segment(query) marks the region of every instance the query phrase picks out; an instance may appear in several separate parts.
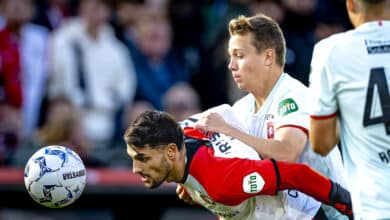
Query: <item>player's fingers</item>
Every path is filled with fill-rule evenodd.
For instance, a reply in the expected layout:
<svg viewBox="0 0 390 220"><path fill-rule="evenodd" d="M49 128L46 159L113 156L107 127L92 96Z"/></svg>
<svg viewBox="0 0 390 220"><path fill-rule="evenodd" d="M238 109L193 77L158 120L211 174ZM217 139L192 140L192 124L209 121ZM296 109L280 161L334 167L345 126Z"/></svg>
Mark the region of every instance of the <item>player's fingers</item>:
<svg viewBox="0 0 390 220"><path fill-rule="evenodd" d="M190 195L189 194L185 192L183 195L183 196L182 200L186 203L192 205L196 204L195 203L192 199Z"/></svg>
<svg viewBox="0 0 390 220"><path fill-rule="evenodd" d="M179 185L178 185L176 189L176 192L179 198L180 199L184 201L186 203L192 205L196 204L192 199L191 197L186 191L183 186Z"/></svg>
<svg viewBox="0 0 390 220"><path fill-rule="evenodd" d="M202 132L207 132L208 130L207 124L206 126L205 123L204 123L200 121L196 123L194 127L196 127L194 128Z"/></svg>
<svg viewBox="0 0 390 220"><path fill-rule="evenodd" d="M184 200L184 202L188 203L186 204L192 205L197 204L191 199L187 200Z"/></svg>
<svg viewBox="0 0 390 220"><path fill-rule="evenodd" d="M179 193L178 196L181 200L185 200L186 198L185 199L186 196L184 191L183 191Z"/></svg>
<svg viewBox="0 0 390 220"><path fill-rule="evenodd" d="M184 187L180 185L177 185L176 192L179 198L179 199L184 200L188 199L186 197L188 196L185 190L184 191Z"/></svg>
<svg viewBox="0 0 390 220"><path fill-rule="evenodd" d="M201 126L195 126L195 129L200 131L203 132L207 132L208 131L207 127Z"/></svg>
<svg viewBox="0 0 390 220"><path fill-rule="evenodd" d="M176 193L177 195L181 194L184 190L184 189L179 183L176 188Z"/></svg>
<svg viewBox="0 0 390 220"><path fill-rule="evenodd" d="M178 193L178 197L183 200L188 200L189 196L184 189L182 192L181 191L179 195Z"/></svg>

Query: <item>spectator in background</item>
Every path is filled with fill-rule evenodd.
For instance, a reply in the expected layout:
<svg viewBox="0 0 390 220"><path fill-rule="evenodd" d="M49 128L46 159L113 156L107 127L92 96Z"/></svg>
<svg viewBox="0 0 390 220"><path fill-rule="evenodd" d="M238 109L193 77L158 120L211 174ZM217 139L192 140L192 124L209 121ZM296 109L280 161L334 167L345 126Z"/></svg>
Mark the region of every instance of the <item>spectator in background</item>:
<svg viewBox="0 0 390 220"><path fill-rule="evenodd" d="M52 31L59 28L63 24L65 20L71 16L74 16L76 5L74 0L36 0L37 4L37 9L33 21L35 23L41 25L45 27L49 30Z"/></svg>
<svg viewBox="0 0 390 220"><path fill-rule="evenodd" d="M142 113L148 110L153 110L154 108L151 104L150 102L144 101L138 101L133 103L133 105L127 107L124 111L123 117L121 121L120 122L120 130L117 130L123 132L134 120L136 118ZM116 158L116 159L123 158L124 158L122 154L123 153L123 149L121 148L123 144L123 140L119 139L119 135L118 133L116 139L115 137L114 147L115 148L111 149L110 153L113 153ZM128 158L125 158L126 160L119 162L119 159L118 162L120 163L130 165L126 162ZM113 165L112 162L111 165Z"/></svg>
<svg viewBox="0 0 390 220"><path fill-rule="evenodd" d="M253 14L262 13L270 17L278 23L280 24L284 21L285 17L285 13L283 5L282 5L280 0L254 0L250 5L250 9L252 13Z"/></svg>
<svg viewBox="0 0 390 220"><path fill-rule="evenodd" d="M83 158L85 158L87 154L87 148L89 144L82 126L81 119L79 114L70 101L70 100L64 97L56 97L50 101L48 109L48 113L46 122L39 131L38 136L41 141L44 145L54 145L56 144L61 145L68 146L74 150Z"/></svg>
<svg viewBox="0 0 390 220"><path fill-rule="evenodd" d="M45 106L44 103L46 92L48 73L48 58L49 34L48 30L44 27L30 22L31 16L28 21L26 20L21 30L21 43L20 47L21 55L23 92L23 137L27 139L31 138L35 131L38 127L41 119L41 112ZM33 11L34 5L30 3L25 3L26 10Z"/></svg>
<svg viewBox="0 0 390 220"><path fill-rule="evenodd" d="M20 133L22 125L20 112L19 110L3 100L0 103L0 165L9 165L11 162L15 152L17 151L20 145L20 138L21 134Z"/></svg>
<svg viewBox="0 0 390 220"><path fill-rule="evenodd" d="M315 41L317 42L333 34L345 31L347 29L351 29L352 27L348 18L348 15L346 11L345 0L318 0L317 21L315 32ZM328 16L331 14L333 16Z"/></svg>
<svg viewBox="0 0 390 220"><path fill-rule="evenodd" d="M116 5L115 13L112 19L112 24L115 30L115 33L118 39L124 43L127 47L131 47L133 51L135 46L134 43L134 27L138 17L139 17L142 12L143 0L119 0Z"/></svg>
<svg viewBox="0 0 390 220"><path fill-rule="evenodd" d="M7 126L11 126L13 131L17 130L17 132L11 132L17 146L22 139L28 139L36 128L37 126L42 99L44 92L46 76L46 50L47 32L44 28L28 23L32 17L34 6L32 0L5 0L1 2L2 15L5 20L0 32L0 94L2 102L3 112L3 116L8 122L3 121L2 127L3 133L5 129L9 133L10 131ZM11 136L8 133L6 140ZM20 117L18 120L14 117ZM8 119L7 114L10 114ZM15 123L8 123L11 121Z"/></svg>
<svg viewBox="0 0 390 220"><path fill-rule="evenodd" d="M2 31L11 30L15 47L17 47L20 54L18 60L18 67L20 72L23 100L21 101L22 109L22 121L23 125L21 134L23 139L29 139L38 125L42 103L44 97L47 77L47 51L48 31L44 27L31 23L30 21L34 12L35 5L32 0L14 0L16 1L5 0L2 4L4 18L5 22ZM10 52L7 56L11 57ZM15 93L14 98L18 97ZM16 66L16 62L12 63Z"/></svg>
<svg viewBox="0 0 390 220"><path fill-rule="evenodd" d="M83 122L87 136L92 142L92 146L96 148L103 148L108 146L111 142L114 136L115 126L115 115L126 105L131 105L136 89L136 76L133 68L132 61L124 45L116 39L112 29L109 25L107 21L111 13L109 0L82 0L80 3L79 16L66 22L63 26L54 33L53 40L52 60L51 67L52 75L49 87L49 92L51 97L55 97L61 95L68 97L75 106L81 109Z"/></svg>
<svg viewBox="0 0 390 220"><path fill-rule="evenodd" d="M174 116L176 120L181 121L196 113L198 113L201 111L200 100L199 96L195 90L189 84L185 83L177 83L170 88L163 96L163 109Z"/></svg>
<svg viewBox="0 0 390 220"><path fill-rule="evenodd" d="M176 49L180 50L188 65L192 77L193 76L200 73L201 56L202 42L202 36L204 32L204 21L202 13L205 6L207 0L170 0L169 14L171 18L173 29L173 45ZM190 26L191 31L188 30Z"/></svg>
<svg viewBox="0 0 390 220"><path fill-rule="evenodd" d="M316 16L318 0L281 0L283 6L285 10L285 18L281 26L286 37L286 44L287 48L286 53L286 62L285 69L296 79L308 86L308 81L310 69L310 60L315 41L314 31L316 27Z"/></svg>
<svg viewBox="0 0 390 220"><path fill-rule="evenodd" d="M138 81L136 99L150 102L156 109L162 109L162 97L171 86L178 82L190 82L190 77L189 72L183 59L172 46L172 27L169 19L166 10L156 9L145 4L135 24L134 31L134 39L135 47L129 47L134 61Z"/></svg>
<svg viewBox="0 0 390 220"><path fill-rule="evenodd" d="M127 128L128 125L136 118L142 113L147 110L153 110L154 108L149 102L145 101L137 101L130 107L126 109L125 114L123 126L123 128Z"/></svg>
<svg viewBox="0 0 390 220"><path fill-rule="evenodd" d="M3 101L17 110L21 110L23 101L22 76L20 47L20 39L22 24L30 17L29 13L24 6L23 0L17 0L13 1L9 0L0 1L1 5L1 11L3 16L4 22L3 26L0 31L0 56L1 60L0 64L0 82L1 87L0 96Z"/></svg>
<svg viewBox="0 0 390 220"><path fill-rule="evenodd" d="M202 98L202 108L205 109L224 103L233 102L232 98L229 97L228 91L230 91L228 77L229 79L229 73L226 67L228 63L226 59L227 55L226 51L228 38L229 35L226 27L230 19L236 16L244 14L250 14L250 10L248 4L252 1L248 0L229 0L225 1L214 1L208 4L204 11L205 28L202 37L201 70L194 78L193 85Z"/></svg>
<svg viewBox="0 0 390 220"><path fill-rule="evenodd" d="M59 145L68 147L76 152L81 158L86 166L99 166L105 164L98 160L90 153L91 145L85 134L81 118L81 115L77 108L75 108L68 98L61 96L49 100L47 112L47 118L41 128L36 133L34 139L29 143L24 144L23 147L18 150L13 159L13 165L20 166L24 166L29 157L37 150L43 146L52 145Z"/></svg>
<svg viewBox="0 0 390 220"><path fill-rule="evenodd" d="M50 145L59 145L66 146L75 151L82 159L86 166L95 166L102 165L98 160L94 158L92 154L90 153L91 147L90 143L87 137L86 137L80 114L70 101L70 100L64 97L56 97L50 101L48 109L48 113L46 122L39 131L38 136L39 141L43 146Z"/></svg>

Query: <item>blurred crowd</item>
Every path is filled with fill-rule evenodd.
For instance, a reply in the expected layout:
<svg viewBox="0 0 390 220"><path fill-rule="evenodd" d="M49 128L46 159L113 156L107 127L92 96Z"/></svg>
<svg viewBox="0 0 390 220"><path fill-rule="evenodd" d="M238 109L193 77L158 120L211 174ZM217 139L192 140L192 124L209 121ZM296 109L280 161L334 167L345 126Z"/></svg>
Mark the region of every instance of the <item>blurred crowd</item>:
<svg viewBox="0 0 390 220"><path fill-rule="evenodd" d="M328 36L351 28L343 0L59 0L0 0L0 165L24 166L31 154L42 146L54 144L67 146L75 150L83 159L87 166L131 166L131 161L126 158L122 134L127 125L140 113L148 109L156 109L170 112L179 120L216 105L233 102L244 95L235 85L227 68L227 41L228 37L227 22L238 15L253 15L261 11L279 22L286 36L287 49L285 71L307 85L313 47L316 42Z"/></svg>

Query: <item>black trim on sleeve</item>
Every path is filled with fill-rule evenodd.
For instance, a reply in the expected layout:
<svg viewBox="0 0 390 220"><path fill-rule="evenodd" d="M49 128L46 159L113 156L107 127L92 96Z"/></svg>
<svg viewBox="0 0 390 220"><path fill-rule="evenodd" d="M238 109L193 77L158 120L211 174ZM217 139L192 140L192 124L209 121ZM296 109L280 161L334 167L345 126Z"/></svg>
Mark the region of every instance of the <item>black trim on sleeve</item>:
<svg viewBox="0 0 390 220"><path fill-rule="evenodd" d="M313 220L328 220L327 216L326 216L325 212L322 207L322 205L321 205L315 216L314 215Z"/></svg>
<svg viewBox="0 0 390 220"><path fill-rule="evenodd" d="M189 171L189 168L191 164L193 157L198 150L201 146L209 146L209 142L204 140L200 140L192 138L185 136L184 139L184 143L186 150L186 162L184 174L182 179L180 182L180 183L184 183L187 179Z"/></svg>
<svg viewBox="0 0 390 220"><path fill-rule="evenodd" d="M270 159L274 166L276 177L276 189L275 196L278 192L280 187L280 173L277 165L275 160L274 159Z"/></svg>

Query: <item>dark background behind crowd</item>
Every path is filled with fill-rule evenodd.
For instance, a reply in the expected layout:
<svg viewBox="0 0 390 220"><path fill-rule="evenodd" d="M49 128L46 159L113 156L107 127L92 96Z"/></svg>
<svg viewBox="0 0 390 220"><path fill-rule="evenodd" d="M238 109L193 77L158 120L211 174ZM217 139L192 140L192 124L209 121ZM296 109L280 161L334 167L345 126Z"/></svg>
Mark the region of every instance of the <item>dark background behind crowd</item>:
<svg viewBox="0 0 390 220"><path fill-rule="evenodd" d="M32 152L45 145L54 144L66 145L76 150L89 166L131 166L123 152L122 132L135 116L146 109L157 109L171 112L179 120L207 108L224 103L232 103L244 94L236 88L227 68L227 21L239 15L253 15L259 12L265 13L279 22L286 36L287 47L285 71L307 85L312 51L314 43L331 34L349 29L350 25L346 13L344 0L144 0L0 0L0 164L22 167Z"/></svg>
<svg viewBox="0 0 390 220"><path fill-rule="evenodd" d="M140 113L148 109L164 110L171 113L179 120L216 105L233 102L245 94L236 87L227 68L227 45L228 33L227 26L230 19L239 15L253 15L261 11L279 22L286 37L287 49L285 71L307 85L313 47L316 42L328 36L351 28L343 0L78 0L0 0L0 167L24 167L28 158L40 147L53 144L68 146L76 151L88 167L115 168L131 168L131 161L126 155L122 134L127 125Z"/></svg>

